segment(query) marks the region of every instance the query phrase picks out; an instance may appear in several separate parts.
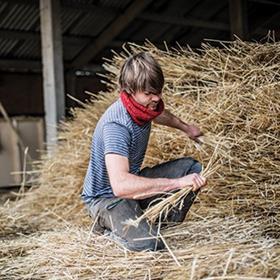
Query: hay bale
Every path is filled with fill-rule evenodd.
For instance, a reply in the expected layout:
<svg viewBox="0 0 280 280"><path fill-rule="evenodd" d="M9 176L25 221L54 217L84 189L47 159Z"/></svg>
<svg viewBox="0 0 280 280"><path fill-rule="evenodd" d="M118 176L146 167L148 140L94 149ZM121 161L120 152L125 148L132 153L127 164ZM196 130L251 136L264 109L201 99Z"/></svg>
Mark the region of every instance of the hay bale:
<svg viewBox="0 0 280 280"><path fill-rule="evenodd" d="M23 198L1 210L0 233L23 230L25 226L35 227L38 232L35 238L26 236L26 240L31 246L24 257L13 259L4 253L5 273L10 273L12 279L21 274L21 280L30 277L62 279L74 278L85 279L154 279L162 278L177 279L179 274L191 279L199 279L210 276L214 279L233 279L245 277L252 279L259 277L275 277L280 273L279 238L280 193L279 180L280 173L279 156L280 107L279 96L280 82L279 57L280 43L259 44L236 41L219 48L204 45L200 54L186 48L162 51L149 44L144 46L130 45L130 52L149 51L159 60L166 78L164 97L168 109L185 121L198 124L206 134L204 144L199 148L181 132L155 125L152 130L149 146L144 164L151 165L179 157L192 155L207 165L218 143L219 170L212 176L208 186L200 195L185 223L162 233L170 248L168 253L128 253L105 239L87 235L90 221L85 212L79 198L83 180L87 167L92 133L98 119L108 106L117 98L116 85L118 69L128 54L126 49L105 64L108 73L110 92L93 96L92 103L85 104L83 109L73 110L74 120L62 124L59 144L52 158L45 157L35 166L38 173L33 189ZM0 250L9 250L11 241L5 240ZM13 228L10 221L19 226Z"/></svg>

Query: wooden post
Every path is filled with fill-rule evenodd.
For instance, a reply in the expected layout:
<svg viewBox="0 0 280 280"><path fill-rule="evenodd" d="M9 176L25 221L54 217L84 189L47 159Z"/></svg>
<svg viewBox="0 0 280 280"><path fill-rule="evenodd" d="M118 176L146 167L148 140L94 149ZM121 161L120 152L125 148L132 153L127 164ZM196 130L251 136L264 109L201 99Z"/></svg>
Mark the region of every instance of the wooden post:
<svg viewBox="0 0 280 280"><path fill-rule="evenodd" d="M41 35L42 51L43 77L44 104L45 112L46 140L49 152L51 151L53 146L57 141L57 123L64 117L65 111L64 75L63 70L62 42L62 38L60 24L60 0L40 0Z"/></svg>
<svg viewBox="0 0 280 280"><path fill-rule="evenodd" d="M230 17L231 35L231 39L234 40L234 35L236 35L241 39L246 40L248 36L248 25L247 4L247 0L229 0L229 13Z"/></svg>
<svg viewBox="0 0 280 280"><path fill-rule="evenodd" d="M65 83L66 89L66 93L74 97L77 97L76 86L76 77L75 72L74 70L71 70L67 71L65 79L66 81L66 85ZM71 99L67 98L66 103L68 108L77 106L76 105L76 102L75 102Z"/></svg>

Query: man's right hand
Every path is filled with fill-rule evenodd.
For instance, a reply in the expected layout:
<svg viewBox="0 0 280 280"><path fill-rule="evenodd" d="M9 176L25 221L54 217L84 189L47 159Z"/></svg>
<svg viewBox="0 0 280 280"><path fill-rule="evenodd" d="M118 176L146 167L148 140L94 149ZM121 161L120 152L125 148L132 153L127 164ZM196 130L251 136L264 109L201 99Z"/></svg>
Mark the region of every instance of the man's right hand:
<svg viewBox="0 0 280 280"><path fill-rule="evenodd" d="M184 188L188 186L192 186L193 187L192 190L195 191L199 189L207 184L207 182L206 178L197 173L193 173L185 176L178 179L179 180L180 188Z"/></svg>

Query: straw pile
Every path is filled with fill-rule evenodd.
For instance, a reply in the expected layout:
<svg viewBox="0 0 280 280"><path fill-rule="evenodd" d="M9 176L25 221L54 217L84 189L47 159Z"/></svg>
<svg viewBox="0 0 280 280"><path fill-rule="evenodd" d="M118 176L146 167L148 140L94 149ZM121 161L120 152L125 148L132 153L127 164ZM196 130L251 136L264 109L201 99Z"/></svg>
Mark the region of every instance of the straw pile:
<svg viewBox="0 0 280 280"><path fill-rule="evenodd" d="M131 44L129 52L149 51L160 61L166 78L164 97L167 108L187 122L198 124L205 133L204 144L198 147L182 133L166 127L154 126L144 164L151 165L183 156L191 155L199 160L206 166L215 151L220 168L210 178L208 186L200 195L183 225L161 231L169 250L163 253L131 253L119 247L106 237L90 234L90 221L79 199L79 195L87 166L92 132L99 117L117 97L116 78L119 67L128 54L126 48L122 54L115 54L113 60L105 63L108 74L110 92L93 96L92 102L73 112L73 120L63 124L58 147L54 155L49 158L45 157L36 165L37 177L33 179L34 188L16 202L7 204L0 211L0 232L2 243L0 247L0 279L195 279L275 279L280 273L279 217L280 213L279 157L280 105L279 97L280 83L279 56L280 44L275 42L260 44L236 41L217 48L205 45L200 53L195 53L188 48L162 51L149 44L142 46Z"/></svg>

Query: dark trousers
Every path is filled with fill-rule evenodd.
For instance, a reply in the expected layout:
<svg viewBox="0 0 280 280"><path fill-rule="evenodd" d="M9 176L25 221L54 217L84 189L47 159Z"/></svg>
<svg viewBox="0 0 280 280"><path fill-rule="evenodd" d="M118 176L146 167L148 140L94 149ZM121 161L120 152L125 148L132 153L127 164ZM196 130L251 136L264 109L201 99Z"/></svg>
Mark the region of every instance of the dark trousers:
<svg viewBox="0 0 280 280"><path fill-rule="evenodd" d="M141 216L146 208L158 202L161 195L157 195L152 197L141 200L137 200L114 198L99 198L95 199L87 206L90 215L94 221L94 230L102 233L106 230L109 232L111 237L122 244L130 250L134 251L153 250L151 251L164 249L164 245L161 239L157 237L158 228L158 224L151 224L145 219L142 220L137 227L131 226L126 226L129 220L134 220ZM139 176L151 178L177 178L194 173L200 173L202 168L201 164L195 160L189 157L185 157L157 165L151 168L147 167L140 171ZM168 215L166 219L162 220L161 224L165 226L167 225L179 223L183 221L192 204L198 192L191 192L185 198L182 208L173 208Z"/></svg>

